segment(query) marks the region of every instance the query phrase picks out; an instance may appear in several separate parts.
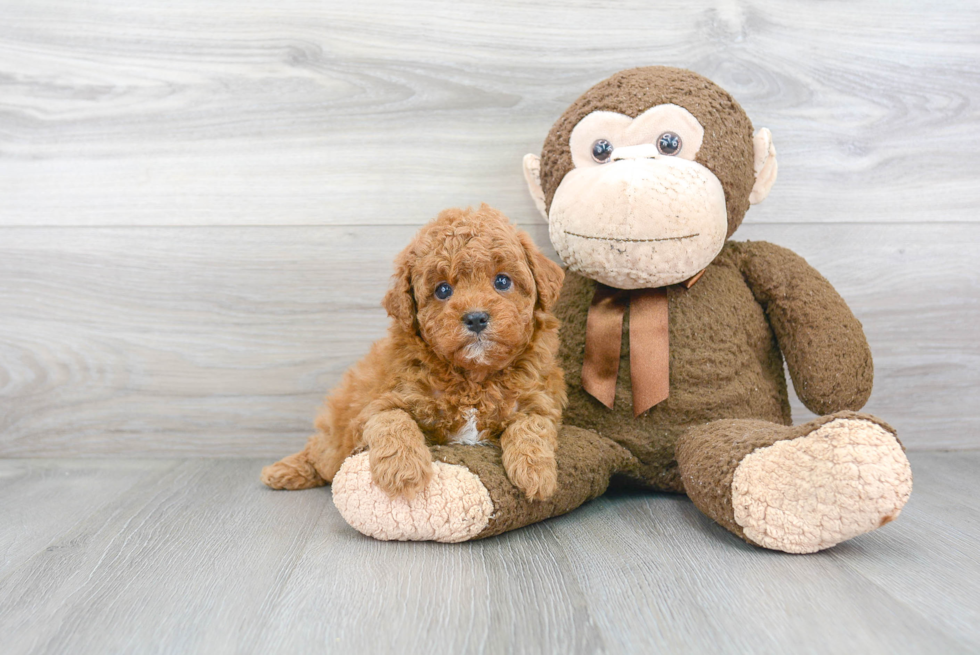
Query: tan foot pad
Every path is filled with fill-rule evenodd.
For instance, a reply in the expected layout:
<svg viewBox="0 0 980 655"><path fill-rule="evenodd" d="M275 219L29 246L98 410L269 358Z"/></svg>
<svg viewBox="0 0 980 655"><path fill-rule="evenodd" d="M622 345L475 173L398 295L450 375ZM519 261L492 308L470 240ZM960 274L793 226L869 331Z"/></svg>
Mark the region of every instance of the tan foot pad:
<svg viewBox="0 0 980 655"><path fill-rule="evenodd" d="M911 494L912 478L910 466L898 441L890 432L873 422L859 419L836 419L799 438L781 441L755 451L744 458L735 471L732 486L734 517L749 539L767 548L793 553L816 552L877 528L897 517Z"/></svg>
<svg viewBox="0 0 980 655"><path fill-rule="evenodd" d="M493 512L493 506L489 493L478 477L465 467L438 462L433 463L433 476L428 486L411 501L400 498L392 499L372 482L367 452L347 458L332 481L333 500L341 515L353 528L366 535L380 540L460 542L474 538L486 528Z"/></svg>

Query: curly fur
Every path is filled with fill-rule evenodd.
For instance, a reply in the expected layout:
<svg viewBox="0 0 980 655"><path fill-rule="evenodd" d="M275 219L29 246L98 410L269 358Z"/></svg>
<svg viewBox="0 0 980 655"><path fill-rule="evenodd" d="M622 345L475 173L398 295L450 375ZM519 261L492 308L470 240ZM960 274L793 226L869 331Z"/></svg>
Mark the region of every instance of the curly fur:
<svg viewBox="0 0 980 655"><path fill-rule="evenodd" d="M465 432L470 443L474 427L482 438L501 445L507 476L530 498L543 501L554 493L557 483L554 450L566 396L562 370L557 366L558 322L551 312L562 287L563 271L539 251L527 234L517 230L504 215L484 204L478 210L449 209L420 230L410 245L396 258L393 282L382 303L392 320L387 337L376 343L364 359L347 371L340 385L328 397L304 450L262 470L262 482L276 489L302 489L329 483L349 454L367 447L373 481L390 495L412 497L427 484L433 471L428 446L449 443ZM490 313L489 327L477 336L464 328L461 317L472 310ZM494 289L494 279L502 272L512 278L512 289L502 292ZM455 289L447 300L434 298L434 289L443 281Z"/></svg>

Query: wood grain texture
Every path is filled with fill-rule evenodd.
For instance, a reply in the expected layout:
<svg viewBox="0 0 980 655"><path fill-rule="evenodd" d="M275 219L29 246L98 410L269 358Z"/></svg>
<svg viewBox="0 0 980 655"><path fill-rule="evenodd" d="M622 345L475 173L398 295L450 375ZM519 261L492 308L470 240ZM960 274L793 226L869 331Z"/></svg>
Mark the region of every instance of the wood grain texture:
<svg viewBox="0 0 980 655"><path fill-rule="evenodd" d="M894 590L906 598L906 602L933 623L944 627L950 634L977 635L980 624L980 589L978 577L980 561L980 514L976 509L975 496L971 490L980 468L980 453L946 453L924 452L911 455L915 486L912 499L899 521L911 514L915 518L889 539L887 532L876 532L863 539L845 543L831 552L836 560L882 587ZM956 611L947 612L943 606L948 598L960 599ZM942 545L934 554L919 546L937 542L937 536ZM938 557L943 560L941 566L932 568Z"/></svg>
<svg viewBox="0 0 980 655"><path fill-rule="evenodd" d="M0 460L0 577L17 566L76 524L118 499L148 476L173 467L175 462L162 460Z"/></svg>
<svg viewBox="0 0 980 655"><path fill-rule="evenodd" d="M229 0L127 3L116 0L6 0L0 22L0 455L278 455L300 444L321 396L385 328L378 305L393 256L418 226L444 207L489 201L532 230L541 245L548 236L524 188L520 157L538 151L549 127L570 101L598 80L621 68L657 63L693 68L731 90L758 125L771 127L779 153L780 179L768 200L751 211L737 238L768 238L804 254L839 287L865 324L876 356L877 386L868 409L896 424L910 448L980 447L980 416L969 401L980 387L980 353L974 333L980 307L980 268L974 260L980 197L980 38L980 4L962 0L935 6L918 2L825 3L758 1L620 3L413 0L409 3Z"/></svg>
<svg viewBox="0 0 980 655"><path fill-rule="evenodd" d="M652 64L678 65L706 74L733 93L758 125L771 127L780 156L780 179L770 199L750 214L758 222L978 221L980 166L976 104L980 99L980 4L967 0L932 5L919 2L648 2L640 0L613 3L414 0L410 3L213 0L177 3L55 0L6 0L0 34L0 225L349 225L418 224L442 207L487 201L523 221L537 220L519 171L522 154L539 151L547 130L569 102L598 80L622 68Z"/></svg>
<svg viewBox="0 0 980 655"><path fill-rule="evenodd" d="M267 490L256 481L261 462L252 460L194 460L154 471L128 493L65 529L49 545L0 576L0 628L5 654L69 652L80 655L108 652L200 653L336 652L351 653L549 653L752 652L971 653L980 649L980 564L975 553L980 534L980 514L974 502L980 453L912 453L917 488L900 519L880 530L816 555L794 556L750 547L704 517L683 497L651 494L608 495L564 517L484 541L457 545L377 542L360 536L344 523L330 501L329 488L290 493ZM79 463L59 459L43 466L73 470ZM0 541L17 527L0 522ZM112 466L102 466L103 478L112 478Z"/></svg>
<svg viewBox="0 0 980 655"><path fill-rule="evenodd" d="M394 254L410 240L414 227L296 228L22 228L10 230L0 249L0 305L7 308L0 330L0 455L22 457L43 455L280 456L302 445L322 396L385 330L388 321L380 307ZM876 389L867 408L894 424L910 449L980 447L980 417L965 399L980 385L980 352L975 335L980 316L974 245L980 238L980 225L745 226L738 236L768 239L798 251L835 283L865 326L876 361ZM547 244L544 228L530 226L536 241Z"/></svg>

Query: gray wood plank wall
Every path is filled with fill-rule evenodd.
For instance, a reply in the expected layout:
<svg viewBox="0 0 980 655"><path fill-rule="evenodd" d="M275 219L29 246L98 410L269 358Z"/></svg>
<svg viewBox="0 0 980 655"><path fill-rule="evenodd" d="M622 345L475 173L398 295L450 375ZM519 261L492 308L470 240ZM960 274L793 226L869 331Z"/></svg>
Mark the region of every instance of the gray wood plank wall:
<svg viewBox="0 0 980 655"><path fill-rule="evenodd" d="M771 128L780 155L780 177L768 201L752 209L737 238L766 239L793 248L821 270L841 291L865 326L876 357L877 387L868 408L895 424L909 448L980 448L976 395L980 384L980 267L975 252L980 240L980 4L970 2L668 2L357 2L183 0L177 3L49 0L5 0L0 8L0 456L135 455L276 456L301 444L320 397L386 327L379 305L393 257L418 226L445 207L489 202L506 212L547 248L547 231L524 190L520 157L539 150L547 129L568 103L593 83L621 68L657 63L684 66L707 75L734 93L757 125Z"/></svg>

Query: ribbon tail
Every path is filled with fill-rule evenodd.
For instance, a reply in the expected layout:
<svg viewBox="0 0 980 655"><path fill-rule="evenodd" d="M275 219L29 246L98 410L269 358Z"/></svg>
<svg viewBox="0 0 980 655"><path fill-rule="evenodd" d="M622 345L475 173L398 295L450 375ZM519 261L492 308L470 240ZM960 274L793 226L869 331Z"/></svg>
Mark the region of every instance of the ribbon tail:
<svg viewBox="0 0 980 655"><path fill-rule="evenodd" d="M668 298L665 288L634 290L630 300L630 363L634 416L638 416L667 398L669 394L669 341Z"/></svg>
<svg viewBox="0 0 980 655"><path fill-rule="evenodd" d="M622 328L628 295L603 284L597 284L587 317L584 360L582 370L582 388L611 410L614 404L622 340Z"/></svg>

